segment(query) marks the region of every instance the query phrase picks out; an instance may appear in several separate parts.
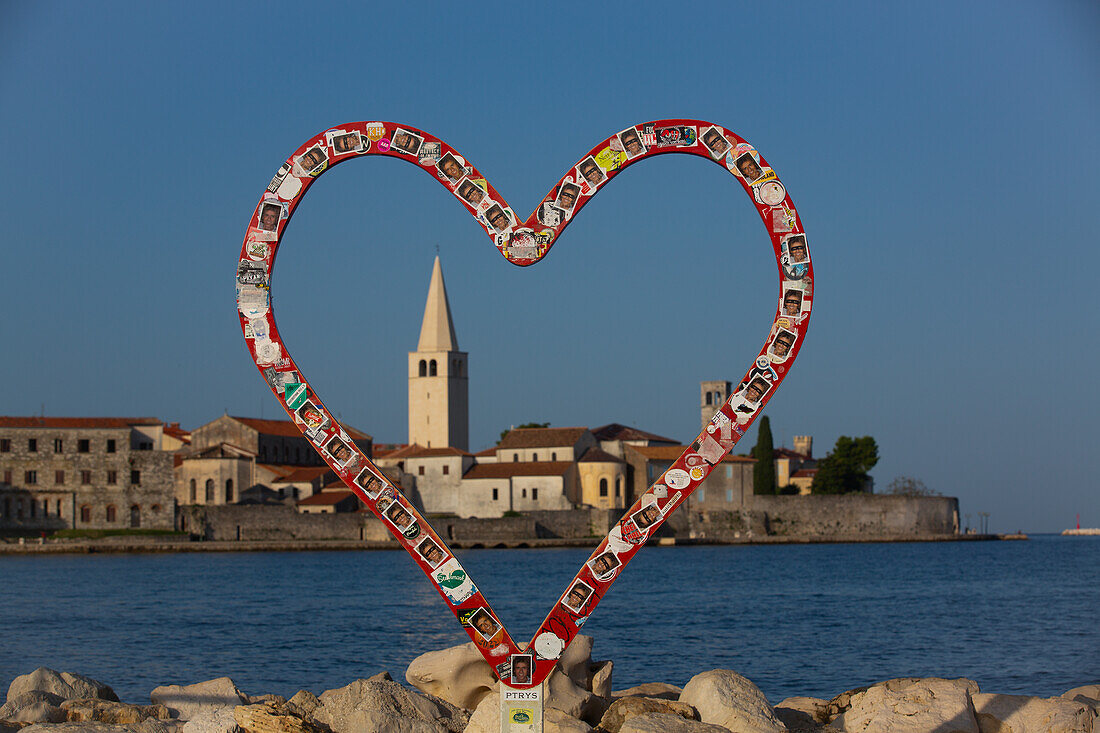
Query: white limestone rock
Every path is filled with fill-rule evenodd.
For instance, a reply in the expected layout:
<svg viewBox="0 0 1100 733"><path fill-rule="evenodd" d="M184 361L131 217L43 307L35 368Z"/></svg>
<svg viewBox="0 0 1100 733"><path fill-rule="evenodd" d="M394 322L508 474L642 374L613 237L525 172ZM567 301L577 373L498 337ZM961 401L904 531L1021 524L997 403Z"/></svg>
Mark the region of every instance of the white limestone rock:
<svg viewBox="0 0 1100 733"><path fill-rule="evenodd" d="M814 731L821 730L826 718L826 709L829 702L823 699L808 697L790 697L777 704L774 708L774 713L787 727L788 731Z"/></svg>
<svg viewBox="0 0 1100 733"><path fill-rule="evenodd" d="M690 679L679 696L679 701L687 703L697 709L701 722L714 724L743 733L786 733L786 728L776 716L763 693L748 679L733 671L717 669L699 674Z"/></svg>
<svg viewBox="0 0 1100 733"><path fill-rule="evenodd" d="M317 697L311 692L307 690L300 690L287 702L291 709L304 717L309 717L321 704Z"/></svg>
<svg viewBox="0 0 1100 733"><path fill-rule="evenodd" d="M628 719L621 728L619 733L729 733L730 729L719 725L686 719L677 715L664 713L649 713ZM741 731L742 729L736 728L731 730Z"/></svg>
<svg viewBox="0 0 1100 733"><path fill-rule="evenodd" d="M1096 723L1096 712L1085 702L1063 697L1046 698L1018 695L986 694L974 694L972 699L979 730L983 733L1029 733L1033 731L1047 733L1093 733Z"/></svg>
<svg viewBox="0 0 1100 733"><path fill-rule="evenodd" d="M139 723L147 719L167 720L172 717L167 707L160 705L141 706L92 698L64 701L60 706L67 716L68 721L78 722L82 721L115 724L128 724Z"/></svg>
<svg viewBox="0 0 1100 733"><path fill-rule="evenodd" d="M698 720L698 713L693 707L685 703L663 699L634 696L627 696L619 699L612 703L599 722L599 728L602 733L618 733L625 723L632 718L653 713L676 715L688 720Z"/></svg>
<svg viewBox="0 0 1100 733"><path fill-rule="evenodd" d="M66 701L58 695L40 690L31 690L9 698L8 702L0 707L0 719L26 723L59 723L67 720L67 714L60 706Z"/></svg>
<svg viewBox="0 0 1100 733"><path fill-rule="evenodd" d="M670 700L678 700L682 688L667 683L657 682L647 683L611 693L612 699L617 699L625 697L636 696L655 698Z"/></svg>
<svg viewBox="0 0 1100 733"><path fill-rule="evenodd" d="M246 697L228 676L188 685L169 685L156 687L150 694L151 703L165 706L180 720L188 721L199 716L226 708L230 709L249 702Z"/></svg>
<svg viewBox="0 0 1100 733"><path fill-rule="evenodd" d="M971 695L977 693L977 685L971 679L901 678L873 685L864 690L850 694L847 707L831 724L841 731L867 733L979 733Z"/></svg>
<svg viewBox="0 0 1100 733"><path fill-rule="evenodd" d="M219 707L215 708L206 708L196 713L183 725L182 733L242 733L241 729L237 724L234 713L235 707Z"/></svg>
<svg viewBox="0 0 1100 733"><path fill-rule="evenodd" d="M428 652L416 657L410 664L405 675L408 683L425 693L437 696L461 708L473 710L484 697L497 689L497 682L484 658L472 641L464 644L441 650Z"/></svg>
<svg viewBox="0 0 1100 733"><path fill-rule="evenodd" d="M1074 688L1062 694L1061 697L1086 703L1091 706L1093 710L1100 714L1100 684L1091 684Z"/></svg>
<svg viewBox="0 0 1100 733"><path fill-rule="evenodd" d="M324 692L320 697L321 706L313 712L313 721L329 726L335 731L353 731L365 733L441 733L445 731L461 732L468 722L468 712L440 698L417 694L392 681L360 679L344 687Z"/></svg>
<svg viewBox="0 0 1100 733"><path fill-rule="evenodd" d="M591 681L589 688L594 695L611 700L612 694L612 685L613 661L608 660L606 661L598 662L590 666L590 677Z"/></svg>
<svg viewBox="0 0 1100 733"><path fill-rule="evenodd" d="M182 733L182 724L177 721L165 721L149 719L137 724L115 724L96 722L70 722L54 724L35 724L21 729L18 733ZM0 730L4 730L1 723Z"/></svg>
<svg viewBox="0 0 1100 733"><path fill-rule="evenodd" d="M59 696L64 700L90 698L99 698L118 702L118 697L110 687L89 677L62 672L60 673L48 668L40 667L32 672L15 678L9 687L7 695L8 702L22 693L38 690Z"/></svg>
<svg viewBox="0 0 1100 733"><path fill-rule="evenodd" d="M482 699L470 719L464 733L500 733L500 697L499 692L494 692ZM594 729L586 723L567 714L557 708L544 708L543 723L543 733L589 733Z"/></svg>

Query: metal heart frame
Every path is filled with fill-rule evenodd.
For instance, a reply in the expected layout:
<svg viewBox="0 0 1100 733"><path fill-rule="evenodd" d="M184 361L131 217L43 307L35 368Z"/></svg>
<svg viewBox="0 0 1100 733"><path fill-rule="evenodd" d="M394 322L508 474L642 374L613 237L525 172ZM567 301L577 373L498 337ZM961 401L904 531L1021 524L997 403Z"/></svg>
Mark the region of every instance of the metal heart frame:
<svg viewBox="0 0 1100 733"><path fill-rule="evenodd" d="M789 195L764 158L742 138L713 123L687 119L667 119L631 126L596 145L559 180L531 215L522 221L474 166L449 145L416 127L388 122L356 122L332 128L306 141L279 169L252 214L237 266L237 299L241 328L257 366L287 413L325 461L384 524L437 589L499 678L514 688L536 687L550 674L560 656L611 585L640 548L732 449L785 378L804 341L812 303L813 271L804 231ZM733 172L752 200L770 236L780 275L780 299L767 340L734 392L680 457L622 516L563 591L527 646L518 647L448 546L404 495L356 445L345 429L310 388L280 338L270 298L271 276L280 238L312 182L330 167L354 158L380 154L406 160L439 180L474 215L505 259L524 267L543 259L562 232L598 191L626 168L646 158L667 153L685 153L709 159ZM534 661L529 677L511 675L511 655L524 654Z"/></svg>

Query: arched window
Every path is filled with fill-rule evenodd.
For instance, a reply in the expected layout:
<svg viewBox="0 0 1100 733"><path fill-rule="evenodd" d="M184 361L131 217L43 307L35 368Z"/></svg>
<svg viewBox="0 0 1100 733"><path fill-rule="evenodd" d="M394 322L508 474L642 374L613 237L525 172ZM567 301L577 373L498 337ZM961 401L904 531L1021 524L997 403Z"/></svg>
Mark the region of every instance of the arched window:
<svg viewBox="0 0 1100 733"><path fill-rule="evenodd" d="M714 404L718 404L722 401L721 394L720 392L716 391L714 393Z"/></svg>
<svg viewBox="0 0 1100 733"><path fill-rule="evenodd" d="M190 481L190 501L193 505L197 500L197 482L193 477Z"/></svg>
<svg viewBox="0 0 1100 733"><path fill-rule="evenodd" d="M429 362L429 376L437 376L437 363L434 359Z"/></svg>
<svg viewBox="0 0 1100 733"><path fill-rule="evenodd" d="M518 462L518 454L514 454L513 457L513 462Z"/></svg>
<svg viewBox="0 0 1100 733"><path fill-rule="evenodd" d="M153 504L155 505L152 505L151 510L154 514L159 514L161 511L161 505L157 504Z"/></svg>
<svg viewBox="0 0 1100 733"><path fill-rule="evenodd" d="M556 452L552 452L551 457L551 461L555 461L557 460L556 456Z"/></svg>
<svg viewBox="0 0 1100 733"><path fill-rule="evenodd" d="M462 376L462 364L461 360L456 360L455 365L455 376Z"/></svg>
<svg viewBox="0 0 1100 733"><path fill-rule="evenodd" d="M91 507L88 505L82 505L80 509L80 514L81 522L86 524L91 522Z"/></svg>
<svg viewBox="0 0 1100 733"><path fill-rule="evenodd" d="M599 494L602 498L608 496L608 482L606 478L601 478L599 486Z"/></svg>
<svg viewBox="0 0 1100 733"><path fill-rule="evenodd" d="M712 405L713 395L714 394L708 391L706 394L705 400L705 404L709 406L710 405Z"/></svg>
<svg viewBox="0 0 1100 733"><path fill-rule="evenodd" d="M37 510L37 499L31 498L29 502L30 508L30 518L36 518Z"/></svg>
<svg viewBox="0 0 1100 733"><path fill-rule="evenodd" d="M106 521L109 523L113 523L117 521L117 516L116 507L113 505L108 505L106 508Z"/></svg>
<svg viewBox="0 0 1100 733"><path fill-rule="evenodd" d="M621 485L622 481L621 477L617 477L615 483L615 497L617 498L621 496Z"/></svg>
<svg viewBox="0 0 1100 733"><path fill-rule="evenodd" d="M207 479L205 485L205 500L208 502L213 502L215 498L215 485L213 479Z"/></svg>
<svg viewBox="0 0 1100 733"><path fill-rule="evenodd" d="M140 516L140 506L135 504L130 507L130 528L139 528L141 523Z"/></svg>
<svg viewBox="0 0 1100 733"><path fill-rule="evenodd" d="M534 453L532 457L532 461L535 462L539 461L538 460L538 454L536 453Z"/></svg>
<svg viewBox="0 0 1100 733"><path fill-rule="evenodd" d="M225 483L225 499L226 503L231 503L234 501L233 494L233 479L227 479Z"/></svg>
<svg viewBox="0 0 1100 733"><path fill-rule="evenodd" d="M419 376L422 377L427 376L427 366L426 361L422 359L419 362Z"/></svg>

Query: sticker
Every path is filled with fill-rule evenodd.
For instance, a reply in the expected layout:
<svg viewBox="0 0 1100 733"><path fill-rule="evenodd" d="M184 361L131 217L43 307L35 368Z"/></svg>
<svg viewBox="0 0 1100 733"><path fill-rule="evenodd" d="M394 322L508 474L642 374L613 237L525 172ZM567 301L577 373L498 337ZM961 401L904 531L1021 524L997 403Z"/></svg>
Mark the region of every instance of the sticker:
<svg viewBox="0 0 1100 733"><path fill-rule="evenodd" d="M284 163L279 169L272 179L268 186L267 190L269 193L276 194L291 169L291 163Z"/></svg>
<svg viewBox="0 0 1100 733"><path fill-rule="evenodd" d="M300 156L295 161L295 168L305 175L315 176L322 172L328 166L328 159L322 147L315 145Z"/></svg>
<svg viewBox="0 0 1100 733"><path fill-rule="evenodd" d="M269 365L279 360L281 356L281 348L279 344L270 340L262 340L258 339L254 341L255 346L256 362L260 365Z"/></svg>
<svg viewBox="0 0 1100 733"><path fill-rule="evenodd" d="M559 207L548 201L544 201L540 206L537 213L537 218L539 222L548 227L557 227L566 220L566 212Z"/></svg>
<svg viewBox="0 0 1100 733"><path fill-rule="evenodd" d="M425 142L420 147L418 154L418 161L422 166L435 165L439 159L442 151L442 146L440 142Z"/></svg>
<svg viewBox="0 0 1100 733"><path fill-rule="evenodd" d="M700 138L714 160L721 160L730 148L731 144L724 136L722 130L715 126L706 129Z"/></svg>
<svg viewBox="0 0 1100 733"><path fill-rule="evenodd" d="M283 209L280 204L271 202L263 202L260 207L258 216L257 227L262 230L270 232L276 231L280 220L283 214Z"/></svg>
<svg viewBox="0 0 1100 733"><path fill-rule="evenodd" d="M655 143L657 147L684 147L694 145L697 139L696 128L691 126L672 126L656 128L655 133Z"/></svg>
<svg viewBox="0 0 1100 733"><path fill-rule="evenodd" d="M614 577L622 562L617 557L612 551L606 551L598 555L587 563L594 577L598 580L604 582L608 581Z"/></svg>
<svg viewBox="0 0 1100 733"><path fill-rule="evenodd" d="M745 179L747 183L751 184L764 176L764 172L751 151L747 151L734 160L735 174Z"/></svg>
<svg viewBox="0 0 1100 733"><path fill-rule="evenodd" d="M418 522L414 521L402 531L402 535L408 540L412 541L421 535L421 530Z"/></svg>
<svg viewBox="0 0 1100 733"><path fill-rule="evenodd" d="M287 383L285 387L284 395L286 404L290 409L295 410L303 405L308 396L308 389L306 384L302 383Z"/></svg>
<svg viewBox="0 0 1100 733"><path fill-rule="evenodd" d="M442 177L452 184L456 182L464 176L466 172L464 164L460 158L449 152L441 158L436 166Z"/></svg>
<svg viewBox="0 0 1100 733"><path fill-rule="evenodd" d="M784 238L781 245L781 253L787 255L787 264L792 265L797 265L809 262L809 258L805 234L794 234Z"/></svg>
<svg viewBox="0 0 1100 733"><path fill-rule="evenodd" d="M636 524L633 519L622 519L619 524L621 535L625 540L633 545L643 545L646 539L646 535Z"/></svg>
<svg viewBox="0 0 1100 733"><path fill-rule="evenodd" d="M436 569L432 577L452 604L457 605L465 601L476 593L477 589L457 559L452 557Z"/></svg>
<svg viewBox="0 0 1100 733"><path fill-rule="evenodd" d="M528 685L532 681L531 677L534 664L534 655L529 653L511 655L509 660L510 668L510 683L514 685Z"/></svg>
<svg viewBox="0 0 1100 733"><path fill-rule="evenodd" d="M661 513L656 504L649 504L630 517L640 530L647 530L661 518Z"/></svg>
<svg viewBox="0 0 1100 733"><path fill-rule="evenodd" d="M302 184L300 178L294 175L288 175L276 191L276 195L281 199L287 201L293 200L302 191Z"/></svg>
<svg viewBox="0 0 1100 733"><path fill-rule="evenodd" d="M790 354L791 349L798 338L795 333L780 328L767 352L774 362L786 361Z"/></svg>
<svg viewBox="0 0 1100 733"><path fill-rule="evenodd" d="M456 194L471 206L476 208L482 201L485 197L486 193L484 189L475 184L472 179L466 177L456 188Z"/></svg>
<svg viewBox="0 0 1100 733"><path fill-rule="evenodd" d="M617 136L623 151L628 159L632 159L648 151L642 140L636 128L632 127L619 133Z"/></svg>
<svg viewBox="0 0 1100 733"><path fill-rule="evenodd" d="M329 145L335 154L363 153L369 149L370 139L363 137L357 132L350 132L343 130L332 130L325 134Z"/></svg>
<svg viewBox="0 0 1100 733"><path fill-rule="evenodd" d="M801 315L803 311L804 293L802 289L794 286L785 289L783 295L781 307L781 312L783 315L796 317ZM806 310L809 311L809 299L806 299Z"/></svg>
<svg viewBox="0 0 1100 733"><path fill-rule="evenodd" d="M614 148L620 147L619 142L617 138L612 138L612 145L600 151L594 158L594 159L601 169L609 172L618 169L627 159L625 153Z"/></svg>
<svg viewBox="0 0 1100 733"><path fill-rule="evenodd" d="M307 399L295 412L295 416L305 424L307 429L307 433L311 438L324 431L329 427L331 421L321 408L316 405L311 401Z"/></svg>
<svg viewBox="0 0 1100 733"><path fill-rule="evenodd" d="M380 141L385 135L385 126L380 122L370 122L365 125L366 137L370 140L376 142Z"/></svg>
<svg viewBox="0 0 1100 733"><path fill-rule="evenodd" d="M391 147L390 141L386 138L383 138L377 142L377 148L379 152L385 153L390 151Z"/></svg>
<svg viewBox="0 0 1100 733"><path fill-rule="evenodd" d="M351 458L353 454L352 449L338 436L334 436L325 444L324 449L337 465L341 467L345 466Z"/></svg>
<svg viewBox="0 0 1100 733"><path fill-rule="evenodd" d="M498 204L495 203L489 207L485 214L485 218L491 227L498 232L503 232L511 226L512 220L509 214Z"/></svg>
<svg viewBox="0 0 1100 733"><path fill-rule="evenodd" d="M661 498L665 498L668 494L668 490L666 486L662 484L658 483L652 487L651 492L654 497Z"/></svg>
<svg viewBox="0 0 1100 733"><path fill-rule="evenodd" d="M727 452L725 448L708 433L704 435L693 443L691 447L697 453L709 464L713 466L719 463L724 457Z"/></svg>
<svg viewBox="0 0 1100 733"><path fill-rule="evenodd" d="M423 142L423 138L400 128L396 128L391 139L390 147L398 152L414 156L416 156Z"/></svg>
<svg viewBox="0 0 1100 733"><path fill-rule="evenodd" d="M589 156L582 161L576 168L579 174L578 180L584 180L587 185L584 193L591 195L601 183L607 180L606 172L599 166L593 157Z"/></svg>
<svg viewBox="0 0 1100 733"><path fill-rule="evenodd" d="M536 637L532 645L532 647L540 659L554 660L559 658L565 647L565 641L552 632L543 632Z"/></svg>
<svg viewBox="0 0 1100 733"><path fill-rule="evenodd" d="M782 184L777 180L770 180L759 184L754 189L755 196L758 202L770 206L776 206L783 202L786 196L786 191Z"/></svg>
<svg viewBox="0 0 1100 733"><path fill-rule="evenodd" d="M266 241L254 240L248 242L245 248L247 256L254 261L261 261L266 259L270 252L270 248Z"/></svg>
<svg viewBox="0 0 1100 733"><path fill-rule="evenodd" d="M439 566L446 557L443 551L435 541L430 537L426 537L416 546L416 551L425 561L430 567L434 569Z"/></svg>
<svg viewBox="0 0 1100 733"><path fill-rule="evenodd" d="M237 276L237 280L239 284L244 285L267 286L268 282L267 267L262 263L254 262L250 260L241 260L238 267Z"/></svg>
<svg viewBox="0 0 1100 733"><path fill-rule="evenodd" d="M593 593L593 588L582 581L577 580L561 600L561 604L575 613L581 613Z"/></svg>
<svg viewBox="0 0 1100 733"><path fill-rule="evenodd" d="M265 318L260 318L250 319L247 325L248 329L252 332L252 337L261 340L265 340L269 338L268 324Z"/></svg>
<svg viewBox="0 0 1100 733"><path fill-rule="evenodd" d="M409 526L414 520L412 514L407 511L399 502L395 501L389 506L384 515L397 529L403 530Z"/></svg>
<svg viewBox="0 0 1100 733"><path fill-rule="evenodd" d="M479 608L469 617L469 625L486 641L490 641L499 633L501 626L486 608Z"/></svg>
<svg viewBox="0 0 1100 733"><path fill-rule="evenodd" d="M519 258L529 258L533 259L538 257L539 249L535 234L529 229L522 229L509 235L507 240L506 255L510 257Z"/></svg>
<svg viewBox="0 0 1100 733"><path fill-rule="evenodd" d="M690 483L690 478L687 472L681 469L671 469L664 475L664 482L670 487L677 490L684 490Z"/></svg>
<svg viewBox="0 0 1100 733"><path fill-rule="evenodd" d="M571 182L564 182L561 185L555 202L558 208L566 212L567 217L571 214L575 205L580 192L580 187Z"/></svg>

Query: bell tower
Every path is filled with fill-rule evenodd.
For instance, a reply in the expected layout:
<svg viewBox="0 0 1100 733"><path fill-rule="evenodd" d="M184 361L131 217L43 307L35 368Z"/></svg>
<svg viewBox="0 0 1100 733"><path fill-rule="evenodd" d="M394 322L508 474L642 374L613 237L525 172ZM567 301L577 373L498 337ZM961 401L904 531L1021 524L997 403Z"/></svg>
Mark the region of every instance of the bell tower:
<svg viewBox="0 0 1100 733"><path fill-rule="evenodd" d="M730 381L704 381L700 382L701 390L701 429L705 429L714 415L730 396L732 388Z"/></svg>
<svg viewBox="0 0 1100 733"><path fill-rule="evenodd" d="M467 353L459 351L439 258L435 257L417 350L409 353L408 412L408 442L431 448L450 447L468 450L468 394Z"/></svg>

